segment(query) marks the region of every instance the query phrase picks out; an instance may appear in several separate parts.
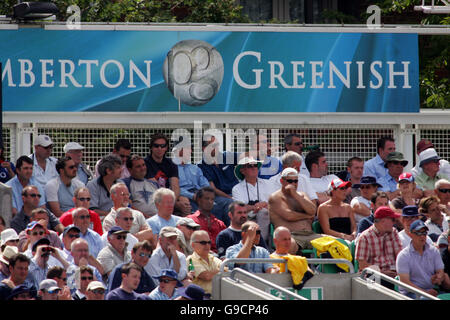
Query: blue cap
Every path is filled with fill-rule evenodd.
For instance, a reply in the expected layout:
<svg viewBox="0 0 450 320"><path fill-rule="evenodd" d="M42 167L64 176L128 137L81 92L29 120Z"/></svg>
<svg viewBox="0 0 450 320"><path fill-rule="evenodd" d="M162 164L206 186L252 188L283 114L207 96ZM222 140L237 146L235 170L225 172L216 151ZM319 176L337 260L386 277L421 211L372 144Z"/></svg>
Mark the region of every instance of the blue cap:
<svg viewBox="0 0 450 320"><path fill-rule="evenodd" d="M362 184L363 185L374 185L378 187L382 187L382 185L378 183L377 182L376 178L371 176L364 176L360 179L360 183L359 184L355 184L354 183L353 188L360 188Z"/></svg>
<svg viewBox="0 0 450 320"><path fill-rule="evenodd" d="M195 284L191 284L186 287L180 288L178 291L179 294L184 297L190 300L207 300L209 296L209 294L205 294L205 292L203 288Z"/></svg>
<svg viewBox="0 0 450 320"><path fill-rule="evenodd" d="M160 275L158 276L154 276L152 277L159 280L162 277L168 277L176 280L177 282L177 287L182 287L183 285L178 279L178 275L176 271L172 269L162 269Z"/></svg>
<svg viewBox="0 0 450 320"><path fill-rule="evenodd" d="M7 300L11 300L18 295L24 293L30 293L31 296L34 296L32 288L24 284L22 284L13 288L10 294L7 298Z"/></svg>
<svg viewBox="0 0 450 320"><path fill-rule="evenodd" d="M416 231L420 230L424 228L426 228L426 230L430 230L428 228L423 221L419 219L419 220L414 221L410 226L410 231Z"/></svg>
<svg viewBox="0 0 450 320"><path fill-rule="evenodd" d="M114 235L118 234L129 233L129 232L118 226L113 226L108 232L108 236L113 235L114 233Z"/></svg>
<svg viewBox="0 0 450 320"><path fill-rule="evenodd" d="M411 205L409 206L407 206L403 207L402 212L402 216L407 217L413 217L421 215L419 214L417 206Z"/></svg>

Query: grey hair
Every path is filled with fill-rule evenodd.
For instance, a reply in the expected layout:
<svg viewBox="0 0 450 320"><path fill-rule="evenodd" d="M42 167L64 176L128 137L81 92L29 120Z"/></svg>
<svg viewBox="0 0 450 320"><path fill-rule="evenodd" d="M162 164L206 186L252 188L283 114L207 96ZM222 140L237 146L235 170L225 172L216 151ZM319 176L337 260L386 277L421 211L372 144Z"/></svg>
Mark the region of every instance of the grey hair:
<svg viewBox="0 0 450 320"><path fill-rule="evenodd" d="M440 180L436 181L435 185L435 189L437 189L442 188L440 187L444 184L450 184L450 180L449 182L447 179L438 179Z"/></svg>
<svg viewBox="0 0 450 320"><path fill-rule="evenodd" d="M89 248L89 244L88 241L82 238L78 238L74 240L71 244L71 251L73 251L75 246L79 244L80 244L84 243L88 245Z"/></svg>
<svg viewBox="0 0 450 320"><path fill-rule="evenodd" d="M204 230L197 230L193 232L191 236L190 242L191 246L192 246L192 245L195 241L197 237L201 235L205 235L209 237L207 238L210 238L208 232Z"/></svg>
<svg viewBox="0 0 450 320"><path fill-rule="evenodd" d="M72 218L75 218L77 214L81 211L87 211L85 212L89 213L88 209L87 209L83 207L78 207L76 208L71 212L72 216Z"/></svg>
<svg viewBox="0 0 450 320"><path fill-rule="evenodd" d="M119 156L111 154L102 158L98 166L98 172L101 177L106 176L107 172L107 169L114 170L115 166L117 165L121 166L122 165L122 161Z"/></svg>
<svg viewBox="0 0 450 320"><path fill-rule="evenodd" d="M112 193L116 195L116 189L120 187L124 187L128 189L125 183L121 182L116 182L118 183L113 184L110 189L110 193Z"/></svg>
<svg viewBox="0 0 450 320"><path fill-rule="evenodd" d="M299 154L294 151L287 151L281 158L281 160L283 167L287 167L291 166L294 162L302 162L302 158Z"/></svg>
<svg viewBox="0 0 450 320"><path fill-rule="evenodd" d="M155 203L160 203L162 200L163 196L168 195L172 196L173 200L176 201L176 197L174 192L170 189L166 188L160 188L156 190L153 195L153 199Z"/></svg>
<svg viewBox="0 0 450 320"><path fill-rule="evenodd" d="M122 207L116 210L116 218L118 218L122 217L122 213L125 212L131 212L132 214L131 208L127 207Z"/></svg>

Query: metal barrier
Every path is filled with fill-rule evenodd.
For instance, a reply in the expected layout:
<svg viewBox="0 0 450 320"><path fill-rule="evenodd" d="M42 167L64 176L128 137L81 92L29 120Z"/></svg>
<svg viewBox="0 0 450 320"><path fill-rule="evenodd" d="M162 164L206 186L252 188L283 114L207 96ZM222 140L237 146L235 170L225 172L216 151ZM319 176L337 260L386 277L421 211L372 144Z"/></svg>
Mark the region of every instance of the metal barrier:
<svg viewBox="0 0 450 320"><path fill-rule="evenodd" d="M368 275L368 273L374 274L377 279L382 279L385 281L395 285L400 286L406 290L415 294L423 297L430 300L441 300L437 298L416 288L409 285L405 283L390 277L380 272L370 268L365 268L361 273L361 278L367 281L373 281Z"/></svg>

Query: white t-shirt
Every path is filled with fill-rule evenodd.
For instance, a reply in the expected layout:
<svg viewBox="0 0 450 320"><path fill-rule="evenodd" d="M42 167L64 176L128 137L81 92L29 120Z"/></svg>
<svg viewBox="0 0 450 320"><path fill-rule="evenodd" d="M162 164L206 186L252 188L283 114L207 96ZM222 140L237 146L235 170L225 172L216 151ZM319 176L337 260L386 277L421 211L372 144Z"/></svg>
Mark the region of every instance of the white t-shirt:
<svg viewBox="0 0 450 320"><path fill-rule="evenodd" d="M331 183L331 181L338 178L336 175L332 174L331 175L327 175L320 178L314 178L310 177L310 182L312 187L315 191L317 193L322 193L327 191L330 183Z"/></svg>
<svg viewBox="0 0 450 320"><path fill-rule="evenodd" d="M358 197L355 197L351 200L350 205L352 208L357 204L362 204L371 209L371 201L361 196L356 196ZM365 217L365 216L358 214L355 213L355 219L356 223L357 223Z"/></svg>

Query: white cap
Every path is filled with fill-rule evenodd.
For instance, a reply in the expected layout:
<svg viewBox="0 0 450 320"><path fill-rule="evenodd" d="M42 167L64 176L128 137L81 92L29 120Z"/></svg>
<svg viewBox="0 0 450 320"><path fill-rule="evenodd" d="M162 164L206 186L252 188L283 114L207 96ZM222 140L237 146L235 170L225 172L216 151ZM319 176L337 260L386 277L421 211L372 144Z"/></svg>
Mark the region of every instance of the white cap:
<svg viewBox="0 0 450 320"><path fill-rule="evenodd" d="M66 153L73 150L83 150L84 148L83 146L76 142L70 142L66 144L65 144L63 148L63 151Z"/></svg>
<svg viewBox="0 0 450 320"><path fill-rule="evenodd" d="M294 168L289 168L291 167L287 168L286 168L282 171L281 176L283 178L290 176L298 176L298 173L296 169Z"/></svg>
<svg viewBox="0 0 450 320"><path fill-rule="evenodd" d="M14 240L19 240L19 237L17 233L14 229L10 228L9 228L7 229L6 229L1 232L1 237L0 235L1 241L0 246L3 246L7 241Z"/></svg>
<svg viewBox="0 0 450 320"><path fill-rule="evenodd" d="M98 281L92 281L88 284L87 291L89 291L101 288L102 289L106 290L106 288L104 284L102 282Z"/></svg>
<svg viewBox="0 0 450 320"><path fill-rule="evenodd" d="M39 290L45 290L50 291L60 289L55 280L51 279L44 279L46 280L42 280L39 285Z"/></svg>
<svg viewBox="0 0 450 320"><path fill-rule="evenodd" d="M40 135L34 140L34 144L35 146L38 145L44 147L46 147L53 144L53 142L49 136L47 135Z"/></svg>

